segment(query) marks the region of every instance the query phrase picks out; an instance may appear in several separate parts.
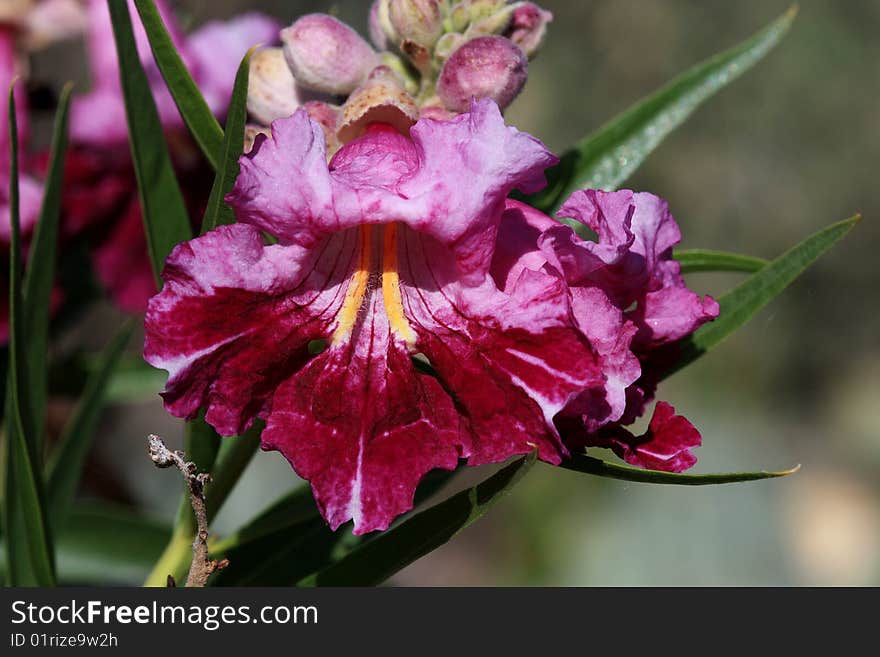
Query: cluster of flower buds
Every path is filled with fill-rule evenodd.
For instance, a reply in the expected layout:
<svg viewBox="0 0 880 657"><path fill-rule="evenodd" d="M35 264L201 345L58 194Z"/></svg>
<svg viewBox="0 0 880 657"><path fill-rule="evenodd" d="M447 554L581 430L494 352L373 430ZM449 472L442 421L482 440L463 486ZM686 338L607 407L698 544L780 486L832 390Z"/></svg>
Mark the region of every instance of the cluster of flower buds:
<svg viewBox="0 0 880 657"><path fill-rule="evenodd" d="M516 98L527 80L528 61L539 49L552 15L533 3L502 0L375 0L370 11L369 31L373 46L349 26L328 14L305 15L281 32L282 47L264 49L253 56L247 107L256 123L248 127L248 144L277 118L287 117L302 106L324 129L331 155L340 145L357 137L369 123L379 121L390 124L404 131L421 116L445 119L468 110L471 99L493 99L503 110Z"/></svg>

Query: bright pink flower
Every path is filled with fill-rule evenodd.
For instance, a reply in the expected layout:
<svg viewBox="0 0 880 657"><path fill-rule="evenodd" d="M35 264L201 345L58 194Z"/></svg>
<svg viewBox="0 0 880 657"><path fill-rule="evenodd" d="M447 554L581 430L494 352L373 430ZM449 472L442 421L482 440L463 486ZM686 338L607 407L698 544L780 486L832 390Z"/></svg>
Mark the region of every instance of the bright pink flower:
<svg viewBox="0 0 880 657"><path fill-rule="evenodd" d="M76 99L71 110L72 143L67 164L64 205L66 235L86 232L94 244L94 264L97 277L118 306L129 313L144 312L148 300L156 291L148 256L134 174L128 152L127 126L114 38L106 0L90 0L87 41L93 84L89 93ZM221 118L226 112L237 68L248 49L259 43L270 43L277 40L280 24L260 14L249 13L226 22L209 22L191 34L183 35L165 2L158 2L157 6L177 48L212 110ZM148 41L133 4L129 3L138 49L147 73L189 208L193 217L201 217L213 178L186 132L181 118L153 60Z"/></svg>
<svg viewBox="0 0 880 657"><path fill-rule="evenodd" d="M699 445L699 434L685 418L674 417L670 406L658 403L649 432L637 438L619 426L629 424L644 413L646 403L652 399L658 380L675 358L675 343L718 315L718 303L710 297L701 298L686 287L677 262L672 257L672 247L680 241L680 232L665 201L651 194L627 191L607 192L588 190L573 193L558 214L581 222L597 234L597 241L581 239L571 228L518 203L509 202L499 243L504 245L512 271L526 267L558 272L568 286L572 309L577 325L595 348L608 381L602 392L587 391L574 399L556 421L570 446L609 446L629 462L647 467L678 471L692 465L696 460L688 450Z"/></svg>
<svg viewBox="0 0 880 657"><path fill-rule="evenodd" d="M407 137L375 123L361 138L343 146L327 166L323 130L302 111L274 123L272 138L259 137L252 152L241 160L241 175L228 199L241 223L224 227L177 247L167 261L164 290L150 301L146 319L145 358L170 373L163 397L170 413L190 419L206 406L206 420L225 436L242 432L258 415L266 420L262 447L280 450L300 475L309 480L323 515L334 529L351 518L356 534L386 528L396 516L411 508L417 482L432 468L454 469L462 457L472 464L496 462L537 449L540 459L557 464L567 454L553 418L584 390L602 391L606 380L594 348L572 320L566 286L558 273L526 268L498 283L493 262L507 194L514 188L533 193L544 185L543 169L557 161L538 140L505 125L496 104L483 100L452 121L419 120ZM266 245L261 231L274 235L278 244ZM327 347L315 354L320 339Z"/></svg>

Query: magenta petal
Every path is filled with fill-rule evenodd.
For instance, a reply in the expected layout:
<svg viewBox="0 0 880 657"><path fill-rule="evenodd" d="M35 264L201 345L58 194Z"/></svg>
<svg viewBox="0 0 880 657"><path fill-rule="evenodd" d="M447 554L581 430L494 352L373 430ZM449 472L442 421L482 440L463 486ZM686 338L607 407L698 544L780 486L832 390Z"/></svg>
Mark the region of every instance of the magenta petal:
<svg viewBox="0 0 880 657"><path fill-rule="evenodd" d="M701 298L687 288L680 272L680 265L672 258L672 249L681 239L680 231L664 200L649 193L634 193L630 191L606 192L588 190L574 193L560 211L560 215L574 218L587 224L597 233L598 242L582 240L566 227L560 227L547 231L542 238L542 246L549 260L557 265L572 286L599 286L640 328L634 342L641 349L675 341L691 333L704 323L717 317L718 305L711 297Z"/></svg>
<svg viewBox="0 0 880 657"><path fill-rule="evenodd" d="M29 237L38 222L43 197L43 186L31 177L23 174L19 179L19 214L21 235L25 238ZM11 228L9 198L8 199L9 181L7 176L0 171L0 242L8 244L11 238Z"/></svg>
<svg viewBox="0 0 880 657"><path fill-rule="evenodd" d="M702 300L698 295L687 288L682 286L666 287L646 295L642 303L633 313L636 323L648 329L639 337L642 344L650 342L661 344L672 342L691 334L700 326L718 316L720 308L717 302L712 297L707 295Z"/></svg>
<svg viewBox="0 0 880 657"><path fill-rule="evenodd" d="M279 383L293 373L307 357L307 342L324 336L332 314L325 318L326 311L340 302L340 290L353 249L351 236L342 235L325 249L333 255L324 262L303 255L297 246L264 245L260 233L250 225L238 224L225 226L175 248L166 264L164 290L150 300L145 320L146 336L144 354L147 362L170 373L164 396L167 410L178 417L193 418L201 406L207 406L207 420L223 435L239 434L252 422Z"/></svg>
<svg viewBox="0 0 880 657"><path fill-rule="evenodd" d="M241 172L227 200L236 210L239 220L258 226L285 242L312 246L329 233L363 223L385 223L399 221L455 247L461 268L481 275L487 271L504 198L515 187L531 193L544 185L543 169L558 161L538 140L505 125L497 106L489 100L473 104L470 112L450 121L421 120L411 129L411 140L385 129L372 130L337 153L328 170L326 163L326 147L322 129L302 109L293 116L273 122L272 138L257 141L251 153L241 159Z"/></svg>
<svg viewBox="0 0 880 657"><path fill-rule="evenodd" d="M583 428L591 432L606 423L619 420L626 409L627 388L640 377L640 363L629 347L637 329L631 322L625 321L622 310L615 306L603 291L596 287L583 287L571 286L568 291L572 314L579 330L589 341L596 353L604 378L603 384L584 391L568 404L564 414ZM499 231L498 243L492 265L492 276L507 291L524 271L555 271L565 269L552 249L548 252L547 245L549 241L562 238L572 242L573 231L534 209L514 201L508 201Z"/></svg>
<svg viewBox="0 0 880 657"><path fill-rule="evenodd" d="M280 386L274 395L263 438L263 449L279 449L289 460L298 474L310 482L321 511L333 530L345 522L353 519L355 535L387 528L394 518L412 508L415 489L423 475L434 468L455 469L460 458L469 455L469 437L449 396L434 378L416 372L404 345L394 340L383 314L373 307L355 341L329 348L309 362L300 372ZM374 294L371 304L382 303Z"/></svg>
<svg viewBox="0 0 880 657"><path fill-rule="evenodd" d="M474 432L474 453L470 460L471 464L494 462L538 448L540 458L556 464L566 452L553 423L554 417L583 389L603 384L604 379L590 345L570 324L564 286L556 276L534 271L523 271L517 281L503 294L489 278L478 286L464 284L454 275L455 262L448 250L427 236L406 230L402 241L401 270L404 310L418 336L417 348L426 356L446 388L452 392Z"/></svg>
<svg viewBox="0 0 880 657"><path fill-rule="evenodd" d="M642 468L672 472L681 472L693 466L698 461L690 450L701 445L701 437L698 431L686 418L675 414L675 408L663 401L657 403L647 431L641 436L635 437L623 428L610 428L589 444L610 448L621 458L630 464Z"/></svg>
<svg viewBox="0 0 880 657"><path fill-rule="evenodd" d="M108 235L94 251L94 266L97 277L119 308L128 313L139 314L145 311L148 301L157 291L148 252L140 206L137 199L132 199L128 208L116 224L108 228Z"/></svg>

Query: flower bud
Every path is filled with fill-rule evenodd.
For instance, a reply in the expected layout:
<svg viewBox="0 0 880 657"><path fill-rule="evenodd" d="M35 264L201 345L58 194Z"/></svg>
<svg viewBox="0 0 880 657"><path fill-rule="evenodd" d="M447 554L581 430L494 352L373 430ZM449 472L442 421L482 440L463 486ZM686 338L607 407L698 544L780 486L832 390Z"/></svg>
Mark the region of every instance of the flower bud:
<svg viewBox="0 0 880 657"><path fill-rule="evenodd" d="M392 70L384 66L378 66L370 75L369 79L350 96L342 108L337 125L337 134L341 142L346 143L358 137L369 123L381 122L389 124L404 134L408 134L409 128L419 117L419 110L414 100L405 90Z"/></svg>
<svg viewBox="0 0 880 657"><path fill-rule="evenodd" d="M275 119L292 115L302 103L296 88L296 82L288 66L282 48L266 48L255 53L251 58L247 101L247 107L250 114L262 124L269 125Z"/></svg>
<svg viewBox="0 0 880 657"><path fill-rule="evenodd" d="M370 10L368 22L369 32L371 40L377 49L381 51L385 51L390 50L396 46L399 41L399 37L396 33L390 19L389 10L389 4L390 0L375 0L372 5Z"/></svg>
<svg viewBox="0 0 880 657"><path fill-rule="evenodd" d="M492 2L476 11L472 8L472 17L471 22L465 34L471 38L495 34L500 34L507 30L511 22L515 7L514 5L501 6L496 8L492 6Z"/></svg>
<svg viewBox="0 0 880 657"><path fill-rule="evenodd" d="M528 57L532 57L541 45L545 37L547 26L553 19L553 14L530 2L525 2L515 8L509 25L504 35L521 48Z"/></svg>
<svg viewBox="0 0 880 657"><path fill-rule="evenodd" d="M418 80L414 78L412 70L401 57L393 53L387 51L380 54L380 61L382 66L386 66L394 72L408 93L413 95L417 93L419 86Z"/></svg>
<svg viewBox="0 0 880 657"><path fill-rule="evenodd" d="M449 27L448 31L453 32L463 33L467 28L470 23L470 8L466 2L461 2L453 7L449 14Z"/></svg>
<svg viewBox="0 0 880 657"><path fill-rule="evenodd" d="M457 33L446 33L440 38L435 46L434 53L437 58L444 60L456 49L466 41L464 35Z"/></svg>
<svg viewBox="0 0 880 657"><path fill-rule="evenodd" d="M506 38L498 36L483 36L467 42L452 53L444 65L437 86L437 94L448 109L459 112L467 112L472 97L480 98L492 98L502 110L510 104L519 93L526 82L528 61L522 50Z"/></svg>
<svg viewBox="0 0 880 657"><path fill-rule="evenodd" d="M363 82L377 62L377 56L368 43L351 28L337 19L325 14L310 14L299 19L289 27L281 31L284 53L291 70L298 83L309 89L336 95L347 95Z"/></svg>
<svg viewBox="0 0 880 657"><path fill-rule="evenodd" d="M440 4L438 0L390 0L388 5L390 21L399 39L414 42L426 48L432 47L440 37L443 32L443 22L440 9Z"/></svg>
<svg viewBox="0 0 880 657"><path fill-rule="evenodd" d="M469 15L471 23L479 22L505 10L506 6L506 0L471 0L467 3L469 10Z"/></svg>

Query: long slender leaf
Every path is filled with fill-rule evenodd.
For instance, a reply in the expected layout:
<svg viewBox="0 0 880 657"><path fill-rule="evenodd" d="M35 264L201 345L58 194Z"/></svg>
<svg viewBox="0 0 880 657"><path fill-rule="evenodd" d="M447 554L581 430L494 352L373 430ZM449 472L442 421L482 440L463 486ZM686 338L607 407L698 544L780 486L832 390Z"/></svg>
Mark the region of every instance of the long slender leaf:
<svg viewBox="0 0 880 657"><path fill-rule="evenodd" d="M66 520L58 530L55 542L57 553L59 583L70 585L134 585L141 581L159 554L170 532L170 528L154 520L137 515L131 510L101 503L80 503L72 507ZM0 553L0 569L5 571L6 562Z"/></svg>
<svg viewBox="0 0 880 657"><path fill-rule="evenodd" d="M336 549L346 538L345 529L333 533L319 515L309 486L304 484L283 497L235 533L211 546L211 558L228 558L229 566L214 576L210 582L211 586L244 586L292 584L313 571L328 566Z"/></svg>
<svg viewBox="0 0 880 657"><path fill-rule="evenodd" d="M125 101L130 141L150 255L157 284L161 286L160 274L166 258L174 246L191 238L192 234L183 198L172 165L160 120L147 78L138 56L127 2L109 2L120 68L120 77Z"/></svg>
<svg viewBox="0 0 880 657"><path fill-rule="evenodd" d="M13 585L33 582L42 586L53 586L55 581L54 556L51 536L45 513L45 493L39 463L29 397L27 351L24 341L25 333L21 279L21 250L18 142L17 122L13 83L8 93L10 148L10 179L9 202L10 211L9 332L8 402L6 418L7 438L6 489L4 497L4 510L5 534L11 544L14 540L19 546L8 545L7 553L9 562L8 580ZM29 564L23 563L25 545Z"/></svg>
<svg viewBox="0 0 880 657"><path fill-rule="evenodd" d="M364 544L336 563L301 580L298 584L302 586L366 586L379 584L403 568L445 543L485 514L496 501L523 477L535 462L536 454L532 454L517 460L476 486L465 490L407 520Z"/></svg>
<svg viewBox="0 0 880 657"><path fill-rule="evenodd" d="M769 262L763 258L720 251L701 249L675 251L674 258L681 264L683 273L706 272L737 272L754 273L760 270Z"/></svg>
<svg viewBox="0 0 880 657"><path fill-rule="evenodd" d="M61 192L68 138L68 113L72 87L70 83L63 87L55 120L50 160L40 215L31 244L29 263L24 282L23 294L26 303L22 314L28 337L27 346L28 382L35 445L37 454L42 452L46 402L48 389L46 360L48 345L50 297L55 277L55 267L57 240L61 205Z"/></svg>
<svg viewBox="0 0 880 657"><path fill-rule="evenodd" d="M224 133L178 53L157 9L154 0L135 0L135 5L148 38L157 65L176 103L181 115L202 152L213 169L218 171L224 162L222 157Z"/></svg>
<svg viewBox="0 0 880 657"><path fill-rule="evenodd" d="M304 484L285 495L233 534L218 541L211 546L212 559L229 558L231 565L212 579L211 585L277 585L283 583L295 583L301 578L342 558L350 551L375 535L353 537L345 527L333 533L320 517L309 486ZM415 494L414 506L418 507L444 487L457 472L436 469L424 477Z"/></svg>
<svg viewBox="0 0 880 657"><path fill-rule="evenodd" d="M567 469L597 476L633 482L657 484L697 486L735 483L782 477L795 473L801 469L799 465L788 470L729 473L697 474L681 474L642 469L608 462L582 454L574 454L571 458L564 460L559 466Z"/></svg>
<svg viewBox="0 0 880 657"><path fill-rule="evenodd" d="M219 225L232 223L236 220L233 211L224 201L224 197L231 189L240 171L238 160L243 151L245 126L247 115L246 105L249 75L249 65L253 50L252 48L244 57L238 69L227 116L221 161L218 164L217 171L202 224L201 232L205 233Z"/></svg>
<svg viewBox="0 0 880 657"><path fill-rule="evenodd" d="M556 210L573 191L584 188L613 190L626 180L658 145L705 101L757 63L778 43L788 30L796 14L796 6L746 41L693 67L647 98L634 105L564 154L559 165L548 172L549 188L528 200L531 204L547 212Z"/></svg>
<svg viewBox="0 0 880 657"><path fill-rule="evenodd" d="M89 378L74 414L65 427L58 445L48 465L48 506L50 519L56 527L66 515L73 501L82 473L83 466L94 437L101 410L104 406L106 389L111 376L118 363L134 329L134 320L129 320L112 339L102 354L100 365Z"/></svg>
<svg viewBox="0 0 880 657"><path fill-rule="evenodd" d="M851 218L837 222L814 234L790 249L755 273L734 289L719 298L720 314L716 320L705 325L681 342L681 357L667 374L675 372L696 359L718 344L746 322L797 278L801 273L848 233L862 218L857 215Z"/></svg>

